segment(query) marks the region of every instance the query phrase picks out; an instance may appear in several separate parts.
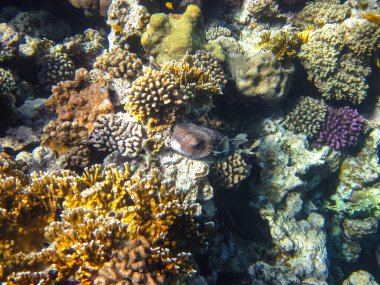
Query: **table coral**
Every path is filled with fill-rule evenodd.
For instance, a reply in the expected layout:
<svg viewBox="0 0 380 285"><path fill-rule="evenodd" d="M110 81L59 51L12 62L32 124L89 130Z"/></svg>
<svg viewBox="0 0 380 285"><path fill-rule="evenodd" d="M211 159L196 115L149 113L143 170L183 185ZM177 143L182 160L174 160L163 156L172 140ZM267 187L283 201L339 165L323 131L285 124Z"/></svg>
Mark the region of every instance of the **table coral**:
<svg viewBox="0 0 380 285"><path fill-rule="evenodd" d="M93 68L97 68L101 70L110 74L114 78L122 78L126 79L133 80L141 74L142 68L142 61L138 58L136 54L120 49L115 49L108 51L104 51L102 55L97 58Z"/></svg>
<svg viewBox="0 0 380 285"><path fill-rule="evenodd" d="M123 113L117 113L103 116L94 122L94 130L90 137L91 144L97 149L101 151L118 151L122 156L129 157L137 157L142 150L142 143L145 136L143 128L141 124L133 121L130 117Z"/></svg>
<svg viewBox="0 0 380 285"><path fill-rule="evenodd" d="M284 123L286 128L297 133L301 133L305 134L310 138L317 136L320 132L325 121L327 113L328 106L324 101L320 99L316 99L309 97L301 97L301 98L290 112L286 116Z"/></svg>
<svg viewBox="0 0 380 285"><path fill-rule="evenodd" d="M105 86L105 82L101 80L91 83L89 81L89 76L87 70L83 69L79 69L76 73L75 81L64 81L53 87L53 93L46 104L46 106L58 114L56 121L51 121L44 129L44 144L56 151L61 155L67 153L70 148L86 143L86 139L90 136L94 128L93 124L97 118L106 114L113 113L114 109L109 97L109 93Z"/></svg>
<svg viewBox="0 0 380 285"><path fill-rule="evenodd" d="M202 15L200 8L194 5L189 5L186 9L185 13L181 15L177 14L170 14L168 15L161 13L151 15L150 21L145 32L141 35L141 43L145 50L156 59L158 64L162 64L169 60L179 60L188 52L192 52L202 47L202 36L200 33L203 23Z"/></svg>

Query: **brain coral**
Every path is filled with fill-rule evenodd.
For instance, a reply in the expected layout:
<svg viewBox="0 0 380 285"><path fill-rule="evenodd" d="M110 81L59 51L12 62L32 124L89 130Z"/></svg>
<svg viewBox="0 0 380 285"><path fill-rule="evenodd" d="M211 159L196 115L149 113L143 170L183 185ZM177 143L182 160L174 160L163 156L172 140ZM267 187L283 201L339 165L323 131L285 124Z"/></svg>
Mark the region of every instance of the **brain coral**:
<svg viewBox="0 0 380 285"><path fill-rule="evenodd" d="M271 51L259 51L248 57L242 56L230 57L229 66L232 75L236 82L236 86L242 94L248 98L256 98L268 102L277 102L284 98L288 93L291 83L294 71L294 64L282 65Z"/></svg>
<svg viewBox="0 0 380 285"><path fill-rule="evenodd" d="M150 21L145 32L141 35L141 43L146 51L155 58L158 64L161 64L169 60L179 60L188 52L192 52L202 47L202 36L200 32L203 24L202 14L200 8L194 5L189 5L186 9L185 13L181 15L177 14L170 14L168 15L161 13L151 15Z"/></svg>
<svg viewBox="0 0 380 285"><path fill-rule="evenodd" d="M301 133L305 134L310 138L314 137L319 134L325 121L328 106L323 100L319 99L314 99L310 97L301 97L301 98L294 108L287 114L284 123L286 128L297 133Z"/></svg>
<svg viewBox="0 0 380 285"><path fill-rule="evenodd" d="M118 151L122 156L129 157L136 157L142 150L142 143L144 136L143 128L141 124L133 121L130 117L123 113L104 115L94 122L94 130L91 135L90 141L95 148L101 151Z"/></svg>

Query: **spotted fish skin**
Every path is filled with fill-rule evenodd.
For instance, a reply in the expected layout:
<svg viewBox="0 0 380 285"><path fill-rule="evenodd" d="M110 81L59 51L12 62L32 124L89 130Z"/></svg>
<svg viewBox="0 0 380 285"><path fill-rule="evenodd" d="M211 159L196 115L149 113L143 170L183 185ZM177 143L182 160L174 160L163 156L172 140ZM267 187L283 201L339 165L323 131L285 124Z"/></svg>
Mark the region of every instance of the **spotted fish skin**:
<svg viewBox="0 0 380 285"><path fill-rule="evenodd" d="M172 149L186 157L196 160L201 160L207 162L213 162L224 159L226 157L230 154L230 148L228 138L219 132L218 131L191 123L178 123L174 126L170 144Z"/></svg>

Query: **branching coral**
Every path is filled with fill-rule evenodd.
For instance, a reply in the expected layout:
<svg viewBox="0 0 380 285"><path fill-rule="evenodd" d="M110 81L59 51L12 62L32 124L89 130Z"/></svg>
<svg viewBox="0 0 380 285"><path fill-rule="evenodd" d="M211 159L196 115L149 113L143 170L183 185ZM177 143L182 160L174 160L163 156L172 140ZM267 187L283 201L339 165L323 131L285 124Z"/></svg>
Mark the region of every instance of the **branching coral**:
<svg viewBox="0 0 380 285"><path fill-rule="evenodd" d="M283 61L286 59L291 58L295 56L301 44L301 39L297 35L297 34L286 30L282 30L274 35L269 31L264 32L261 36L261 39L257 46L265 50L270 50L276 55L278 60Z"/></svg>
<svg viewBox="0 0 380 285"><path fill-rule="evenodd" d="M175 189L163 182L157 170L139 170L133 174L126 163L123 170L113 167L103 168L98 164L87 170L80 176L68 171L35 174L28 176L15 177L1 174L0 201L2 209L1 221L2 233L1 238L4 256L1 262L5 273L14 284L22 284L23 280L46 280L53 273L55 281L64 281L72 278L82 284L91 284L97 275L97 271L107 262L123 243L133 247L142 245L150 256L147 260L146 275L153 274L164 277L193 273L195 266L190 255L183 250L193 248L200 242L194 219L194 206L183 204L175 193ZM45 240L42 235L43 228L49 245L42 249L39 241ZM26 269L33 270L45 269L49 271L33 272L19 272ZM132 270L140 263L135 259L131 265ZM8 171L9 166L3 165L7 173L18 173ZM63 207L61 219L57 218ZM105 269L98 272L101 276ZM25 239L30 242L26 246Z"/></svg>
<svg viewBox="0 0 380 285"><path fill-rule="evenodd" d="M308 73L308 78L313 81L316 86L321 92L323 97L328 99L343 100L347 100L355 104L359 104L367 97L368 85L367 80L371 72L371 68L370 63L372 54L375 49L374 41L380 38L380 33L375 33L373 38L366 32L361 33L363 37L347 31L358 28L349 28L351 19L345 21L342 25L328 25L321 29L315 30L311 32L307 43L303 44L299 56ZM359 22L364 25L358 29L363 31L373 31L372 23Z"/></svg>
<svg viewBox="0 0 380 285"><path fill-rule="evenodd" d="M311 25L314 26L321 27L329 23L338 23L343 21L350 16L350 7L346 4L340 4L339 1L335 1L335 3L332 1L315 1L311 2L308 2L301 12L299 12L293 20L295 25L302 28L306 28Z"/></svg>
<svg viewBox="0 0 380 285"><path fill-rule="evenodd" d="M64 196L77 181L77 180L70 171L60 171L52 173L48 172L44 173L35 173L31 175L26 175L18 169L18 165L8 158L0 160L0 226L1 230L0 239L0 246L2 249L2 254L0 258L0 266L2 274L0 274L0 280L15 270L35 270L41 268L43 261L40 251L44 241L43 234L43 228L50 222L55 220L61 209L61 203Z"/></svg>
<svg viewBox="0 0 380 285"><path fill-rule="evenodd" d="M317 136L321 131L326 118L328 106L323 100L314 99L310 97L302 97L296 105L286 116L284 123L286 128L294 132L306 134L310 138Z"/></svg>
<svg viewBox="0 0 380 285"><path fill-rule="evenodd" d="M110 51L106 51L100 56L99 56L94 64L94 68L97 68L109 73L113 78L123 78L131 80L135 79L141 73L142 67L142 61L138 58L136 54L120 49L114 49Z"/></svg>
<svg viewBox="0 0 380 285"><path fill-rule="evenodd" d="M47 87L47 90L50 90L52 85L54 85L61 81L68 80L72 80L74 76L75 67L73 62L67 54L57 51L53 51L44 57L43 67L41 71L38 76L40 84L41 84Z"/></svg>
<svg viewBox="0 0 380 285"><path fill-rule="evenodd" d="M53 87L53 94L49 99L46 106L58 113L58 117L56 121L52 121L44 128L44 144L56 151L61 155L69 152L70 148L88 143L86 141L94 128L93 124L96 119L105 114L113 113L114 109L109 97L108 91L105 87L105 82L101 80L93 83L89 83L89 78L87 70L83 69L79 69L76 73L75 81L64 81Z"/></svg>
<svg viewBox="0 0 380 285"><path fill-rule="evenodd" d="M211 104L212 95L222 94L222 87L225 82L223 70L217 62L206 52L199 52L194 55L185 55L181 61L177 61L168 62L163 65L161 70L156 70L149 68L145 68L142 75L134 81L127 97L125 109L139 121L143 122L151 132L158 128L168 127L181 115L179 111L193 112L197 113L209 108Z"/></svg>
<svg viewBox="0 0 380 285"><path fill-rule="evenodd" d="M90 141L94 147L101 151L118 151L122 156L129 157L136 157L142 150L142 144L144 137L144 132L141 124L133 121L130 117L122 113L106 115L98 119L94 124L94 130L90 137Z"/></svg>
<svg viewBox="0 0 380 285"><path fill-rule="evenodd" d="M325 142L331 147L337 150L346 147L355 146L363 130L364 122L364 118L355 110L347 106L336 109L334 108L329 108L328 111L327 116L320 133L316 140L316 146L321 147Z"/></svg>

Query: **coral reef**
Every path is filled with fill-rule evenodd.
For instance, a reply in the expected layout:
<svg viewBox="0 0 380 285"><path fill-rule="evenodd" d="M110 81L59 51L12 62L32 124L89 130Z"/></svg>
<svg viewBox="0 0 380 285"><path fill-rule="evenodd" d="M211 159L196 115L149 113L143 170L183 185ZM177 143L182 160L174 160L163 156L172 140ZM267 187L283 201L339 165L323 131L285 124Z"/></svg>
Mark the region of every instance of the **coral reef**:
<svg viewBox="0 0 380 285"><path fill-rule="evenodd" d="M367 272L363 270L360 270L353 273L344 281L342 285L362 285L366 284L371 285L376 285L380 284L376 282L372 275Z"/></svg>
<svg viewBox="0 0 380 285"><path fill-rule="evenodd" d="M238 56L229 58L229 65L232 75L236 82L236 86L243 95L248 98L254 98L271 103L280 101L286 96L289 90L294 70L294 66L292 63L282 66L274 54L270 51L257 51L252 53L252 56L247 57L239 55Z"/></svg>
<svg viewBox="0 0 380 285"><path fill-rule="evenodd" d="M231 35L231 31L228 29L224 27L219 26L217 27L209 28L205 33L205 37L207 41L215 40L217 38L221 36L228 37Z"/></svg>
<svg viewBox="0 0 380 285"><path fill-rule="evenodd" d="M368 89L368 84L367 80L371 73L371 64L370 60L373 55L376 46L376 42L380 39L380 29L378 25L362 19L355 19L349 18L340 25L336 24L327 25L322 28L310 32L309 37L307 42L301 46L301 51L298 55L307 71L309 80L313 81L316 86L321 92L323 97L328 99L343 100L349 101L355 104L359 104L366 98Z"/></svg>
<svg viewBox="0 0 380 285"><path fill-rule="evenodd" d="M139 39L149 20L150 16L145 6L139 5L139 1L133 0L113 0L110 5L108 12L107 24L112 28L110 34L108 35L109 45L109 51L115 48L119 48L128 50L129 47L134 44L133 42Z"/></svg>
<svg viewBox="0 0 380 285"><path fill-rule="evenodd" d="M58 82L66 80L70 80L74 79L75 67L74 62L69 58L68 54L57 51L53 51L44 57L42 69L38 76L40 84L46 86L47 90L50 90L52 86L57 84Z"/></svg>
<svg viewBox="0 0 380 285"><path fill-rule="evenodd" d="M285 127L289 130L293 131L297 133L301 133L306 134L310 139L318 135L322 129L326 118L328 106L323 100L318 99L314 99L310 97L301 97L301 98L290 112L286 116L284 123Z"/></svg>
<svg viewBox="0 0 380 285"><path fill-rule="evenodd" d="M161 13L152 15L146 30L141 37L141 43L146 51L155 58L158 64L162 64L167 61L172 60L180 60L186 53L194 51L202 47L202 38L200 32L203 22L200 8L194 5L189 5L186 9L185 13L181 15L168 15Z"/></svg>
<svg viewBox="0 0 380 285"><path fill-rule="evenodd" d="M142 143L144 136L144 132L141 124L134 122L125 114L120 113L102 116L94 122L94 130L90 137L91 144L97 149L101 151L106 151L110 152L114 151L118 151L122 157L137 157L142 150Z"/></svg>
<svg viewBox="0 0 380 285"><path fill-rule="evenodd" d="M87 144L86 140L92 132L94 128L93 122L100 116L114 112L113 106L110 100L108 91L105 87L105 83L101 81L89 83L89 78L87 70L83 69L78 69L76 73L74 81L62 81L52 89L53 93L45 105L49 108L57 113L58 117L55 121L51 121L44 129L44 134L43 141L45 145L58 152L59 156L73 151L72 148L76 146L82 148L81 154L88 154L89 151L83 150L83 144ZM83 163L80 165L84 165L89 158L83 157ZM72 154L79 154L74 151Z"/></svg>
<svg viewBox="0 0 380 285"><path fill-rule="evenodd" d="M47 11L43 10L34 10L36 11L21 12L16 15L13 19L7 23L17 31L28 35L32 37L39 38L46 38L55 41L61 40L70 33L70 29L68 25L63 21L55 17Z"/></svg>
<svg viewBox="0 0 380 285"><path fill-rule="evenodd" d="M4 101L4 97L11 97L9 101L15 101L14 95L16 90L16 81L12 73L8 70L1 68L0 69L0 96Z"/></svg>
<svg viewBox="0 0 380 285"><path fill-rule="evenodd" d="M274 18L278 16L279 14L279 6L277 2L272 0L250 0L245 2L245 4L250 14L257 18Z"/></svg>
<svg viewBox="0 0 380 285"><path fill-rule="evenodd" d="M107 15L107 12L110 5L111 0L68 0L74 7L84 9L89 11L95 14L99 14L104 17L108 16Z"/></svg>
<svg viewBox="0 0 380 285"><path fill-rule="evenodd" d="M378 217L380 208L379 190L380 180L379 174L380 172L380 166L378 162L378 154L380 142L380 133L379 129L374 129L365 141L365 145L355 157L347 157L342 164L339 176L339 183L335 194L331 197L327 207L332 210L357 216L363 214Z"/></svg>
<svg viewBox="0 0 380 285"><path fill-rule="evenodd" d="M165 284L165 276L155 274L151 269L147 268L149 263L149 259L151 259L152 251L148 241L144 238L140 238L135 240L131 240L126 243L121 250L117 251L114 258L97 271L99 275L94 281L94 285L113 284L120 284L120 282L127 285L138 284L145 284L154 285Z"/></svg>
<svg viewBox="0 0 380 285"><path fill-rule="evenodd" d="M313 26L322 27L327 24L340 23L350 16L350 8L346 3L341 5L339 1L317 1L313 2L307 2L304 8L296 16L293 20L293 24L301 28L306 28L309 26Z"/></svg>
<svg viewBox="0 0 380 285"><path fill-rule="evenodd" d="M17 55L18 49L20 41L20 35L10 26L5 23L1 23L0 26L0 63L11 59Z"/></svg>
<svg viewBox="0 0 380 285"><path fill-rule="evenodd" d="M316 140L316 146L320 148L324 143L337 150L347 147L355 146L358 142L359 137L363 131L365 119L355 110L347 106L336 109L332 107L328 109L326 118L321 131Z"/></svg>
<svg viewBox="0 0 380 285"><path fill-rule="evenodd" d="M245 179L247 179L250 174L252 166L247 163L244 159L240 153L235 153L228 157L226 161L221 162L217 162L215 165L217 181L219 182L218 186L219 185L227 189L237 188Z"/></svg>
<svg viewBox="0 0 380 285"><path fill-rule="evenodd" d="M115 49L107 52L107 50L100 56L95 60L94 67L110 74L114 78L122 78L132 80L141 74L142 66L142 61L138 58L136 54L128 52L129 51L119 49Z"/></svg>
<svg viewBox="0 0 380 285"><path fill-rule="evenodd" d="M193 56L189 55L185 55L180 62L169 62L163 65L162 69L158 70L146 67L143 71L143 75L139 77L133 82L126 99L125 109L139 121L143 122L147 126L150 131L154 131L155 127L164 128L170 126L180 115L184 116L184 112L189 113L194 112L197 116L208 111L211 106L211 100L214 95L222 94L221 88L225 82L223 70L211 56L205 52L199 52Z"/></svg>

